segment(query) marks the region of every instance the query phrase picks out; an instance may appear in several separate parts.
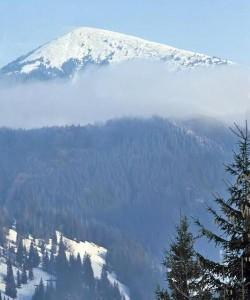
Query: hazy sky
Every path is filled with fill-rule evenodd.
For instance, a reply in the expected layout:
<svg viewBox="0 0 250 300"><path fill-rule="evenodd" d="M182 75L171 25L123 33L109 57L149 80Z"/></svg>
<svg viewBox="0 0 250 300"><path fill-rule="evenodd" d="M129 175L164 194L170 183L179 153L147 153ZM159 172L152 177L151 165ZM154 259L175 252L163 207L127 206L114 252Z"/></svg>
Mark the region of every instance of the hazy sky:
<svg viewBox="0 0 250 300"><path fill-rule="evenodd" d="M78 26L93 26L135 35L174 46L231 59L238 62L250 65L250 0L244 0L170 0L129 0L123 1L113 0L0 0L0 65L4 65L15 58L52 39Z"/></svg>

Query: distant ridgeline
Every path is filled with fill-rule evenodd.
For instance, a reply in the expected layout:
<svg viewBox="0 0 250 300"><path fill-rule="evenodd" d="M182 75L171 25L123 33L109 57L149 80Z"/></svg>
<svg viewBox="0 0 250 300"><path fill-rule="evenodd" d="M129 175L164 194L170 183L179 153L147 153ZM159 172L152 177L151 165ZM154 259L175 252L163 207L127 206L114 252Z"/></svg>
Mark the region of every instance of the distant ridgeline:
<svg viewBox="0 0 250 300"><path fill-rule="evenodd" d="M16 298L20 300L48 300L69 299L68 296L79 300L83 297L89 300L107 299L114 300L130 300L128 288L119 282L116 278L116 274L107 268L106 261L107 250L92 243L73 240L66 238L60 232L56 232L49 240L35 239L29 235L25 237L19 234L13 229L3 229L0 251L0 288L2 299L8 299Z"/></svg>

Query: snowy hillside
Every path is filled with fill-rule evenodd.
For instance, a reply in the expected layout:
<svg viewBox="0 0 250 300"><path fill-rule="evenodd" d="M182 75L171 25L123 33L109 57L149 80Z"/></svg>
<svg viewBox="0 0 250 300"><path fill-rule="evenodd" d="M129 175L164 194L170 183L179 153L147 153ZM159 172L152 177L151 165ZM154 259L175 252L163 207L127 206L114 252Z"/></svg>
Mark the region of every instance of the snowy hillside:
<svg viewBox="0 0 250 300"><path fill-rule="evenodd" d="M231 63L216 57L212 57L194 52L182 50L169 46L144 40L136 37L104 30L85 27L75 29L75 30L34 50L12 62L0 70L3 75L14 76L24 78L48 79L58 77L70 77L77 71L81 70L88 65L103 65L122 62L135 59L161 61L167 64L171 70L176 70L189 68L193 68L199 66L224 65Z"/></svg>
<svg viewBox="0 0 250 300"><path fill-rule="evenodd" d="M18 240L22 239L23 245L28 252L32 243L38 251L39 256L42 258L42 243L44 246L46 251L51 252L53 243L51 239L46 242L40 239L35 239L31 236L27 237L20 236L14 229L8 229L6 236L6 243L7 247L0 249L1 254L0 257L0 291L4 296L5 288L5 278L7 271L7 257L10 257L13 263L13 273L16 280L18 270L21 271L13 258L12 253L16 253L17 251ZM77 257L78 253L83 260L86 255L90 258L95 279L101 279L102 270L106 263L106 259L107 249L100 247L94 243L72 240L64 236L62 236L60 232L56 232L57 242L59 245L61 237L66 249L66 254L68 258L72 255ZM35 291L36 287L42 278L44 283L55 280L54 276L42 270L42 266L40 265L33 270L34 275L34 279L29 281L17 289L17 300L30 300ZM107 272L108 279L111 284L117 286L121 294L125 300L130 300L128 288L117 279L117 275L113 272Z"/></svg>
<svg viewBox="0 0 250 300"><path fill-rule="evenodd" d="M38 268L35 268L33 272L34 272L34 279L28 282L28 283L17 289L17 299L20 300L30 300L33 294L34 294L35 288L39 283L41 279L45 282L52 279L51 275ZM4 279L6 275L7 271L7 266L6 261L4 258L0 258L0 290L2 294L3 295L4 295L5 289L5 281ZM15 267L13 267L13 270L15 278L17 277L17 270L19 270Z"/></svg>

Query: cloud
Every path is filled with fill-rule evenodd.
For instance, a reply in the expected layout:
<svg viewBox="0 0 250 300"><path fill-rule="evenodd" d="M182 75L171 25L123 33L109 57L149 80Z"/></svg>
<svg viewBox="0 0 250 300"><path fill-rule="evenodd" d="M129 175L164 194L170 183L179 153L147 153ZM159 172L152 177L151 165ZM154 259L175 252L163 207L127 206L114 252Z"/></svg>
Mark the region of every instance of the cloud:
<svg viewBox="0 0 250 300"><path fill-rule="evenodd" d="M155 115L174 118L186 118L198 115L204 115L228 121L236 121L240 118L247 118L250 107L250 71L239 66L229 67L224 67L174 73L168 72L165 65L161 63L135 62L127 62L127 63L104 67L98 69L92 68L77 76L71 82L59 81L21 84L14 86L2 85L0 91L0 126L28 128L57 125L84 124L105 121L109 119L129 116L144 117Z"/></svg>

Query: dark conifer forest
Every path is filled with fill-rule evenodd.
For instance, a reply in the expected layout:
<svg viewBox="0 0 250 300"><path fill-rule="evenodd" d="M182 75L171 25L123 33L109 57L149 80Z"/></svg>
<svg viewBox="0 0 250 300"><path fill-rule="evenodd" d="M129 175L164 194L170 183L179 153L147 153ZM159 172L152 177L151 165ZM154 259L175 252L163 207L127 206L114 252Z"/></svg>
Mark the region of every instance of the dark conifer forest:
<svg viewBox="0 0 250 300"><path fill-rule="evenodd" d="M201 216L206 225L212 223L206 213L206 205L212 202L211 193L217 191L223 193L224 162L231 158L231 150L234 139L226 127L220 124L207 125L208 121L194 121L176 123L157 118L147 120L127 119L111 121L101 125L58 127L29 130L0 129L0 183L1 219L2 225L10 227L15 222L18 232L42 238L50 238L57 229L68 237L92 241L109 249L107 260L109 265L115 269L121 279L130 289L132 299L152 299L156 284L161 282L159 264L163 251L168 245L168 240L173 232L181 211L188 216ZM29 271L31 265L37 264L36 258L32 258L20 275L22 281L27 281L26 277L32 276ZM18 249L17 258L21 264L23 249ZM49 265L49 261L45 257L44 266ZM41 283L41 291L46 283Z"/></svg>

